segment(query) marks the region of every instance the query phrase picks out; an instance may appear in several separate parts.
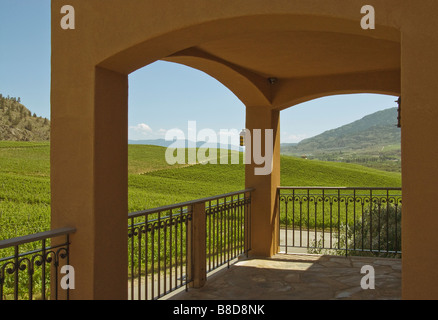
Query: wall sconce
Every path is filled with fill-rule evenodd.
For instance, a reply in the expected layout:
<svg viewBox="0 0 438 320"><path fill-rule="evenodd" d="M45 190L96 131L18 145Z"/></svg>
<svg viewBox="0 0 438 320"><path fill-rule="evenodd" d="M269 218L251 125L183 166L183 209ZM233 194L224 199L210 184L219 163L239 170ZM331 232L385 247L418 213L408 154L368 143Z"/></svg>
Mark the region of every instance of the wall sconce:
<svg viewBox="0 0 438 320"><path fill-rule="evenodd" d="M401 98L400 96L396 102L398 103L398 122L397 127L400 128L401 128Z"/></svg>
<svg viewBox="0 0 438 320"><path fill-rule="evenodd" d="M241 147L245 146L245 139L246 131L244 128L240 133L240 145Z"/></svg>
<svg viewBox="0 0 438 320"><path fill-rule="evenodd" d="M278 81L278 79L274 77L272 77L268 79L268 82L272 85L276 84Z"/></svg>

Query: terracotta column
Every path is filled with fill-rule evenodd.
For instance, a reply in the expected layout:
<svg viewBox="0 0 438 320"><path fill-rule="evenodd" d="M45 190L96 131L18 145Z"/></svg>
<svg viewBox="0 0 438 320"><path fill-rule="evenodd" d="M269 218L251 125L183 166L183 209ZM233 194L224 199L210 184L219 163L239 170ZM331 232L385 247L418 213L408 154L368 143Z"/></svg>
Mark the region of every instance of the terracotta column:
<svg viewBox="0 0 438 320"><path fill-rule="evenodd" d="M438 20L436 16L438 9L438 2L433 0L424 1L403 1L402 50L402 175L403 189L402 244L402 295L404 299L438 299L438 275L436 271L438 264L438 256L437 252L438 244L437 230L438 224L438 212L435 202L438 191L438 92L437 88L438 78L438 39L436 35L438 30Z"/></svg>
<svg viewBox="0 0 438 320"><path fill-rule="evenodd" d="M77 232L71 236L70 264L75 268L75 289L70 292L71 299L127 299L128 272L127 239L127 128L128 82L127 76L100 68L75 69L74 65L51 69L56 81L52 82L52 129L51 152L52 216L52 228L71 226L77 228Z"/></svg>
<svg viewBox="0 0 438 320"><path fill-rule="evenodd" d="M266 129L273 129L273 143L272 172L266 175L257 173L254 169L266 166L271 167L271 164L266 164L259 165L255 164L253 155L251 158L251 164L246 164L245 175L245 180L246 188L256 188L252 195L251 212L251 248L250 255L270 257L276 253L278 249L278 217L276 207L276 196L277 188L280 184L280 113L276 110L272 110L270 106L253 107L247 107L246 112L246 128L251 132L251 151L254 151L255 129L261 129L261 154L265 156L264 152L266 143L265 136ZM245 141L246 151L249 152L248 139Z"/></svg>

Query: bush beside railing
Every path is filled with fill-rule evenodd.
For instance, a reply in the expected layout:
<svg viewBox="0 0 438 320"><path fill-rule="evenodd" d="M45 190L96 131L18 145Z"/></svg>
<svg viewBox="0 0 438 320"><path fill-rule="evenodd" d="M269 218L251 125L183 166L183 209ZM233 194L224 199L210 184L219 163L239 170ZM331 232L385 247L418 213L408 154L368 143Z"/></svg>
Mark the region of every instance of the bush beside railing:
<svg viewBox="0 0 438 320"><path fill-rule="evenodd" d="M339 247L348 249L348 255L361 256L373 256L377 255L381 257L394 258L401 258L401 206L396 206L392 205L379 209L377 205L365 212L362 218L354 225L343 225L341 231L341 237L337 239L339 243ZM342 250L338 250L337 254L342 254Z"/></svg>

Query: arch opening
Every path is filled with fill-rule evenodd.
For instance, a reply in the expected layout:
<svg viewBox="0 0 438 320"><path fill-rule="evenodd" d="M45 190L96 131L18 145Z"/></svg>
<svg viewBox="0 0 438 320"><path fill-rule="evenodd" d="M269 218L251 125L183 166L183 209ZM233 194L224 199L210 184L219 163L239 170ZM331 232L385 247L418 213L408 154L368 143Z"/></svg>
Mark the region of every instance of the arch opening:
<svg viewBox="0 0 438 320"><path fill-rule="evenodd" d="M401 258L402 246L402 200L401 183L402 159L401 130L398 126L398 96L371 94L348 94L320 98L296 105L292 108L281 111L281 187L279 191L279 242L280 252L285 253L366 256L375 255L388 258Z"/></svg>

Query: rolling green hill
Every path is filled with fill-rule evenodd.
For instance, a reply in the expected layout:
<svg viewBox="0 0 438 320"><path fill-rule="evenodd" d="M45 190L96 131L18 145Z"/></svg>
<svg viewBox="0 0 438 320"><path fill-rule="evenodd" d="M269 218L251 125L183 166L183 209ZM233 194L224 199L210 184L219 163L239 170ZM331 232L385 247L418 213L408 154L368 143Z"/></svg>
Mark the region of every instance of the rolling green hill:
<svg viewBox="0 0 438 320"><path fill-rule="evenodd" d="M20 103L20 98L3 97L0 93L0 140L17 141L48 141L50 137L50 121L46 118L39 117L34 113L33 115L30 110Z"/></svg>
<svg viewBox="0 0 438 320"><path fill-rule="evenodd" d="M397 108L392 108L374 113L359 120L336 129L330 130L311 138L303 140L295 146L282 146L282 153L287 155L302 156L312 159L357 163L371 167L392 171L401 171L400 163L401 155L401 130L396 126L397 122Z"/></svg>
<svg viewBox="0 0 438 320"><path fill-rule="evenodd" d="M244 164L224 165L200 164L189 166L169 166L164 159L165 148L153 146L130 145L129 150L129 164L128 175L129 205L127 212L137 211L156 207L244 189ZM0 141L0 240L50 229L50 164L49 160L50 146L48 142L10 142ZM281 162L281 185L286 186L352 186L399 187L401 183L400 173L384 172L352 164L310 161L282 155Z"/></svg>
<svg viewBox="0 0 438 320"><path fill-rule="evenodd" d="M332 130L327 131L322 134L309 139L304 140L296 147L301 150L319 150L364 149L378 145L391 145L400 143L401 134L400 129L396 128L397 120L397 108L392 108L374 113L354 122Z"/></svg>

